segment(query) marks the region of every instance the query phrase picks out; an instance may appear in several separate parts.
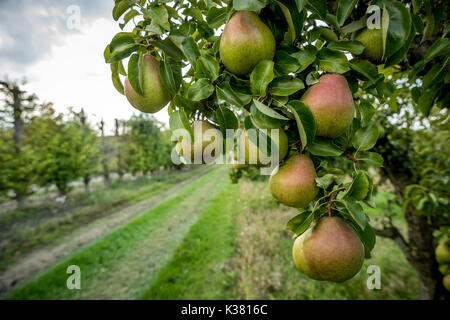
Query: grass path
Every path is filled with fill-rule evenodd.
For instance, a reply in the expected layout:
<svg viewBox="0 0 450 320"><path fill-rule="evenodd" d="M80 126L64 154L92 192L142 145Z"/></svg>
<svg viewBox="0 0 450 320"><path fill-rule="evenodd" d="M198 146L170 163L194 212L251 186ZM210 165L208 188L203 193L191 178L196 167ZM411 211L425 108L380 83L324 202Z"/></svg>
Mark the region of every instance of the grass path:
<svg viewBox="0 0 450 320"><path fill-rule="evenodd" d="M62 237L55 244L34 250L8 266L0 272L0 296L14 287L19 285L26 279L73 252L83 246L106 234L112 230L128 221L145 213L182 188L187 184L199 178L199 176L194 177L180 182L176 185L165 184L160 188L156 188L146 199L127 206L115 212L77 229ZM206 171L197 172L200 176L206 173Z"/></svg>
<svg viewBox="0 0 450 320"><path fill-rule="evenodd" d="M237 235L236 220L239 210L239 186L228 182L227 186L220 194L206 209L196 224L192 226L182 243L177 249L173 257L151 284L149 288L140 299L226 299L233 296L234 284L234 277L230 270L230 259L234 253L235 241Z"/></svg>
<svg viewBox="0 0 450 320"><path fill-rule="evenodd" d="M140 289L146 288L155 270L160 266L164 265L164 260L170 257L173 251L182 239L209 200L213 198L229 183L224 168L212 171L195 181L189 184L154 208L146 213L136 218L88 246L81 249L48 270L38 275L24 286L11 293L7 298L18 299L72 299L83 298L87 299L110 298L132 299L141 294ZM67 274L66 270L69 265L77 265L81 268L82 282L82 290L74 291L66 289Z"/></svg>

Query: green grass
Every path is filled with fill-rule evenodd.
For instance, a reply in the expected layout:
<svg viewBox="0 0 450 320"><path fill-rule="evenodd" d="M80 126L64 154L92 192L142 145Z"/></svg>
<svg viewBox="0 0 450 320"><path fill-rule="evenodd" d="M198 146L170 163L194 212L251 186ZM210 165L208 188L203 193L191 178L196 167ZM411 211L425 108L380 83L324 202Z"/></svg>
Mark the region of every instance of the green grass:
<svg viewBox="0 0 450 320"><path fill-rule="evenodd" d="M8 295L6 299L67 299L76 298L80 293L80 291L72 291L67 289L66 284L67 277L66 268L71 265L78 265L82 273L82 282L87 283L98 277L130 252L136 249L145 238L160 226L165 219L178 207L183 200L190 197L196 190L200 188L210 179L223 179L223 172L219 170L214 170L184 187L182 190L147 213L140 216L112 232L103 238L80 250L36 277L20 288Z"/></svg>
<svg viewBox="0 0 450 320"><path fill-rule="evenodd" d="M153 282L148 290L140 299L224 299L232 297L233 291L234 273L230 271L228 262L234 252L236 233L236 218L239 211L237 200L239 196L239 186L229 184L227 188L214 200L202 214L197 223L193 225L172 259L164 268Z"/></svg>
<svg viewBox="0 0 450 320"><path fill-rule="evenodd" d="M19 210L6 214L0 218L0 232L4 235L0 235L0 271L4 269L7 265L15 261L18 253L23 254L37 247L53 242L62 236L79 227L106 216L119 208L159 194L173 187L181 181L188 179L205 171L205 167L179 173L164 173L151 179L144 178L124 183L117 182L109 189L101 189L88 193L78 194L69 199L68 208L73 207L73 210L69 209L61 213L53 202L37 207L31 207L24 210Z"/></svg>

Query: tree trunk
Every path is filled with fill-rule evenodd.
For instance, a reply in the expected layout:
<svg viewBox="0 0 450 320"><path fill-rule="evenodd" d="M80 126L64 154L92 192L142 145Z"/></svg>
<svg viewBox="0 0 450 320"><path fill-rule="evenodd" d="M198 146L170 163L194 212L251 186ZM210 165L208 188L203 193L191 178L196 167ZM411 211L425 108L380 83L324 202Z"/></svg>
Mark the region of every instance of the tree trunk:
<svg viewBox="0 0 450 320"><path fill-rule="evenodd" d="M418 298L422 300L441 299L449 299L448 291L444 287L442 282L443 276L438 269L438 265L434 252L437 244L433 235L433 227L425 216L415 213L411 204L405 209L404 216L408 224L409 253L406 255L407 261L414 267L419 279L419 291Z"/></svg>
<svg viewBox="0 0 450 320"><path fill-rule="evenodd" d="M17 194L16 198L17 204L17 209L21 210L25 208L26 207L28 203L27 198L25 195L21 194Z"/></svg>
<svg viewBox="0 0 450 320"><path fill-rule="evenodd" d="M90 191L89 186L90 181L91 179L90 175L85 175L83 181L84 179L85 191L88 192Z"/></svg>
<svg viewBox="0 0 450 320"><path fill-rule="evenodd" d="M418 275L419 285L418 299L424 300L439 299L447 299L449 295L443 286L442 280L443 276L438 269L438 265L434 252L437 244L432 233L435 229L430 218L416 213L413 206L409 204L403 214L407 224L408 240L398 239L400 234L398 230L390 234L382 235L391 238L399 245L407 260L412 266ZM407 186L413 183L411 180L412 174L409 169L403 167L401 161L393 157L385 157L385 161L383 171L394 187L395 192L400 199L404 198L403 192ZM389 142L385 141L384 147L392 148Z"/></svg>

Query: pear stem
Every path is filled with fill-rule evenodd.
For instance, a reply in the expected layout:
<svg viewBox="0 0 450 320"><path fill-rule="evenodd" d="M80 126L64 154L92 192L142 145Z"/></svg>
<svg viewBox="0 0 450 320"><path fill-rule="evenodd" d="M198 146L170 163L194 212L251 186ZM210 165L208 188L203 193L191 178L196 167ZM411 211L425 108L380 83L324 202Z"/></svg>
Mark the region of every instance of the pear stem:
<svg viewBox="0 0 450 320"><path fill-rule="evenodd" d="M331 193L331 195L326 208L327 208L328 214L330 218L332 216L331 211L332 204L336 197L339 192L344 190L346 189L342 187L342 188L337 189Z"/></svg>

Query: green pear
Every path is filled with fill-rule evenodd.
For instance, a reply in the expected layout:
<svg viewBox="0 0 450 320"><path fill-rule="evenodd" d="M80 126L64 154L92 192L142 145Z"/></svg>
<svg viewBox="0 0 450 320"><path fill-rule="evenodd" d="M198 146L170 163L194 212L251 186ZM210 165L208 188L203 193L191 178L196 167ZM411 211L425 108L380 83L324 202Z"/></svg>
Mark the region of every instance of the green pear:
<svg viewBox="0 0 450 320"><path fill-rule="evenodd" d="M440 264L446 264L450 263L450 249L448 245L446 243L442 242L437 246L435 251L436 259Z"/></svg>
<svg viewBox="0 0 450 320"><path fill-rule="evenodd" d="M280 161L286 157L288 150L288 139L286 134L283 129L279 128L278 135L278 139L276 139L271 130L267 129L266 133L272 140L272 136L273 136L273 140L278 149L279 150L272 150L270 158L266 156L260 152L259 146L255 145L250 139L246 130L243 131L239 139L240 150L243 154L245 162L245 164L249 164L258 166L268 164L269 159L275 159L276 154L272 152L278 151L278 161ZM267 145L267 149L271 148L271 145ZM257 132L254 134L259 137L259 133Z"/></svg>
<svg viewBox="0 0 450 320"><path fill-rule="evenodd" d="M365 47L363 53L363 57L365 57L375 64L382 63L383 52L382 29L370 29L366 28L355 36L354 40L360 41Z"/></svg>
<svg viewBox="0 0 450 320"><path fill-rule="evenodd" d="M441 264L439 267L439 271L444 275L449 275L450 273L450 265L448 264Z"/></svg>
<svg viewBox="0 0 450 320"><path fill-rule="evenodd" d="M183 139L181 143L182 155L187 162L189 158L192 164L197 159L201 159L202 163L205 163L204 153L207 146L214 142L215 137L211 136L211 138L205 137L205 133L209 130L213 130L211 133L221 137L221 132L213 126L213 125L206 121L193 121L192 127L194 134L194 143L192 143L186 139ZM216 156L216 150L211 152L211 156L214 157Z"/></svg>
<svg viewBox="0 0 450 320"><path fill-rule="evenodd" d="M325 74L320 78L318 83L309 88L301 99L313 114L316 122L316 135L328 138L337 138L346 131L351 124L354 116L355 110L352 94L344 76L337 74Z"/></svg>
<svg viewBox="0 0 450 320"><path fill-rule="evenodd" d="M324 217L319 220L317 224L308 230L295 240L293 248L293 256L295 264L299 270L309 277L316 280L323 280L335 282L343 282L355 276L361 269L364 259L364 246L355 231L342 219L338 217Z"/></svg>
<svg viewBox="0 0 450 320"><path fill-rule="evenodd" d="M443 284L447 291L450 291L450 275L445 275L447 276L443 277Z"/></svg>
<svg viewBox="0 0 450 320"><path fill-rule="evenodd" d="M279 167L278 171L271 176L269 183L272 195L282 203L288 206L298 208L304 208L315 198L319 190L316 185L315 179L317 176L313 163L309 157L305 155L298 154L291 157Z"/></svg>
<svg viewBox="0 0 450 320"><path fill-rule="evenodd" d="M251 72L257 64L263 60L272 60L275 54L275 39L271 31L260 19L256 13L249 11L239 11L234 14L226 25L221 37L220 46L220 55L223 63L228 70L238 75L245 75Z"/></svg>
<svg viewBox="0 0 450 320"><path fill-rule="evenodd" d="M125 87L124 89L125 95L132 106L141 111L147 113L155 113L161 110L165 106L167 105L172 98L172 96L164 86L160 77L159 70L159 63L152 55L148 54L143 56L142 67L143 78L142 79L142 96L137 93L132 87L127 76L125 80Z"/></svg>

